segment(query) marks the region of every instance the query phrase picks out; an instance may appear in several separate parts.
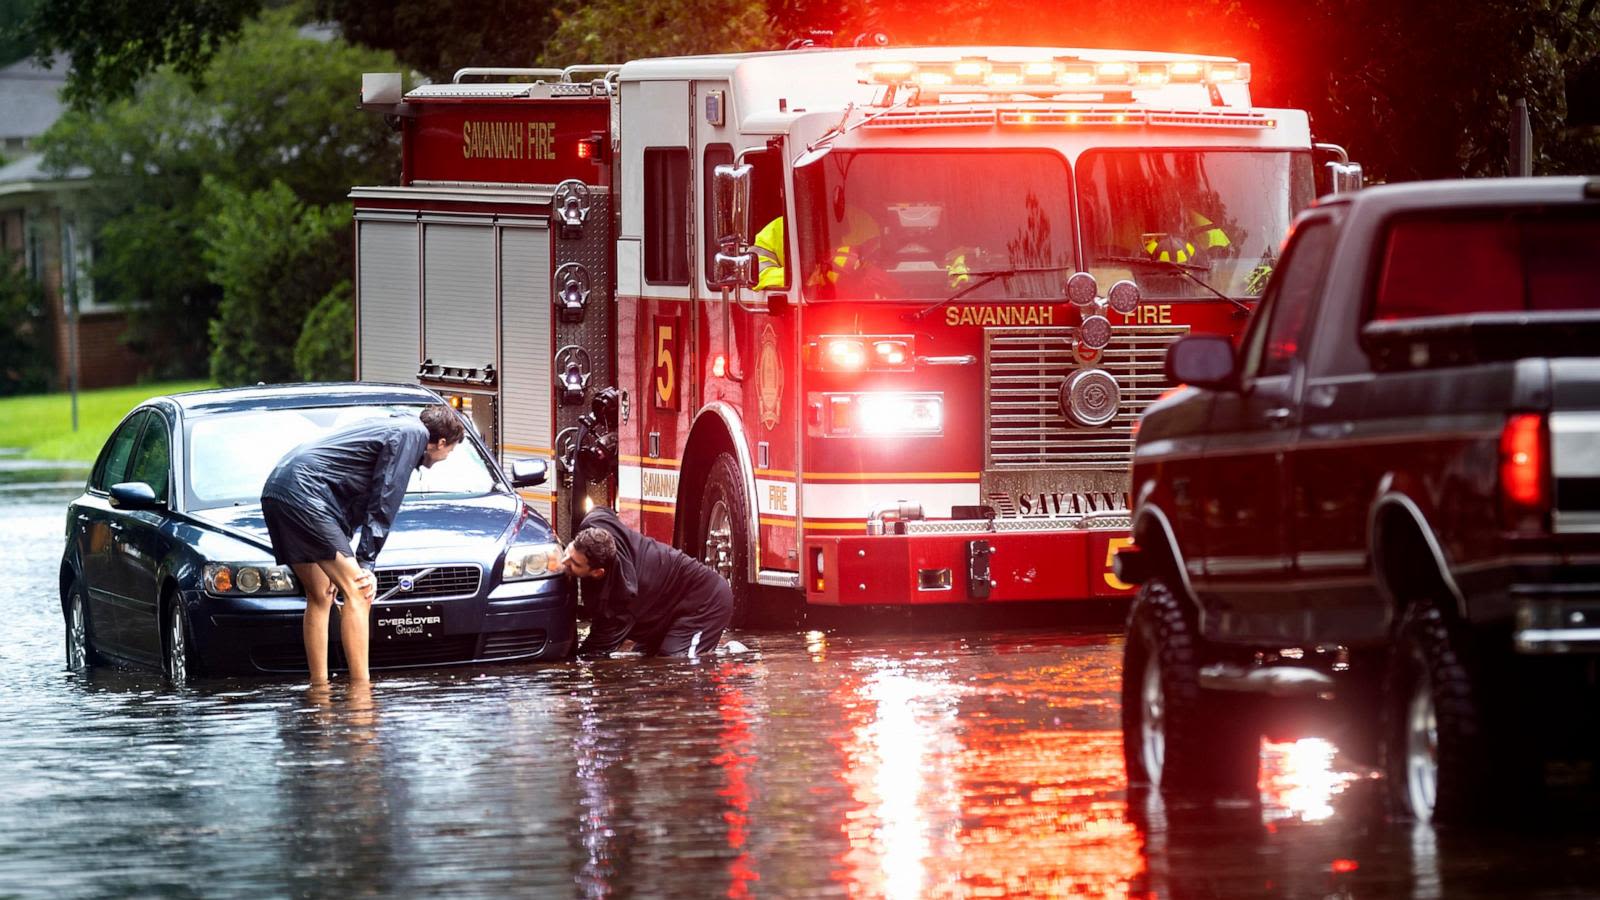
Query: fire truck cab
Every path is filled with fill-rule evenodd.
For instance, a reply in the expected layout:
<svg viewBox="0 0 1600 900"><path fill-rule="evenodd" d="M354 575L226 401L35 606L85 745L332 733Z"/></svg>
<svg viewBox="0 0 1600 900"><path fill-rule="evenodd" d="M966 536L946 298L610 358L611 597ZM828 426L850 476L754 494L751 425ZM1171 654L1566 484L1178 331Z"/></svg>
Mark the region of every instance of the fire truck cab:
<svg viewBox="0 0 1600 900"><path fill-rule="evenodd" d="M705 560L731 579L743 615L763 585L801 593L810 604L928 604L1112 597L1129 591L1109 566L1129 527L1128 465L1137 415L1162 393L1165 347L1193 329L1237 335L1274 264L1290 220L1316 196L1320 171L1339 185L1359 181L1359 170L1333 145L1313 145L1304 111L1252 107L1248 64L1221 57L1053 48L960 48L814 50L659 59L568 70L462 70L455 82L399 93L398 76L369 77L363 102L391 116L406 149L400 185L356 188L359 378L418 381L449 393L504 458L553 457L562 477L541 500L565 533L589 503L616 505L628 522Z"/></svg>

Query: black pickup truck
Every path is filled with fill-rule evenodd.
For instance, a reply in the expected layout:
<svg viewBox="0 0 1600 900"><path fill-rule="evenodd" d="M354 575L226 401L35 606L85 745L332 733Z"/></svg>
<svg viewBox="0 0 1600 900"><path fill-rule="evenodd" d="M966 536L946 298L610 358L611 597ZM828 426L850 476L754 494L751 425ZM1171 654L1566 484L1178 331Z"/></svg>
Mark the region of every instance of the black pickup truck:
<svg viewBox="0 0 1600 900"><path fill-rule="evenodd" d="M1274 277L1237 348L1224 337L1196 335L1177 341L1167 356L1168 377L1186 386L1149 409L1139 426L1132 470L1134 544L1115 560L1121 579L1141 585L1129 617L1123 686L1124 748L1130 781L1174 793L1251 790L1256 782L1260 737L1287 713L1339 724L1342 748L1369 751L1383 767L1399 810L1421 819L1465 818L1558 772L1580 773L1596 746L1600 671L1600 179L1544 178L1421 183L1373 188L1321 202L1297 218Z"/></svg>

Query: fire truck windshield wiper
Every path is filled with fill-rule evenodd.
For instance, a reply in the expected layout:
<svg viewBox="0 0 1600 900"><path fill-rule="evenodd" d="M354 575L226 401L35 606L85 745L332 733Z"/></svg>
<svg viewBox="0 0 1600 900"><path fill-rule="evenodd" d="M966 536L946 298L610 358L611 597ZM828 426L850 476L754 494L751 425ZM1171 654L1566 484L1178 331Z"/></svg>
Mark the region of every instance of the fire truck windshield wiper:
<svg viewBox="0 0 1600 900"><path fill-rule="evenodd" d="M1170 270L1178 272L1219 298L1232 304L1240 310L1247 312L1251 310L1250 306L1238 299L1223 293L1195 274L1195 272L1210 272L1210 266L1133 256L1098 256L1096 262L1122 264L1160 270Z"/></svg>
<svg viewBox="0 0 1600 900"><path fill-rule="evenodd" d="M957 300L997 279L1037 273L1076 271L1076 266L1068 265L1028 267L1017 267L997 270L977 271L966 273L971 282L949 296L917 312L908 314L905 318L909 320L919 320L928 314L948 304Z"/></svg>

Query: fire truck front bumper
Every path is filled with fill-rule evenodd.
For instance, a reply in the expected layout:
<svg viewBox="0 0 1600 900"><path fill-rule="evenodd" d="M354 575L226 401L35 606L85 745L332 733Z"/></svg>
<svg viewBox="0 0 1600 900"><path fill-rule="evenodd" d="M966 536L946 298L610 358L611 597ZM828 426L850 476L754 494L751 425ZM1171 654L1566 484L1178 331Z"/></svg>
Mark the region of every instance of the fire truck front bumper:
<svg viewBox="0 0 1600 900"><path fill-rule="evenodd" d="M1040 527L1034 523L984 523L982 531L972 522L915 522L902 533L834 536L807 534L801 579L808 603L833 606L937 604L1104 599L1130 595L1134 587L1119 580L1111 568L1117 550L1130 544L1125 518L1117 527Z"/></svg>

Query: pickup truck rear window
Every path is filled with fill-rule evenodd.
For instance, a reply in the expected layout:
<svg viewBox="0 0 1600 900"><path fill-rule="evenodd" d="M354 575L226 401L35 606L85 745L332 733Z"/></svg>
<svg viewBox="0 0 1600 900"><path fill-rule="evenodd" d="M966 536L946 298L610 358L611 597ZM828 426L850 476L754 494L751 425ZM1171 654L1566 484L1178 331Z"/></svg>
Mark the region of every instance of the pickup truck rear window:
<svg viewBox="0 0 1600 900"><path fill-rule="evenodd" d="M1372 318L1382 321L1493 312L1555 311L1600 308L1600 216L1600 208L1572 211L1547 209L1398 219L1389 226Z"/></svg>

